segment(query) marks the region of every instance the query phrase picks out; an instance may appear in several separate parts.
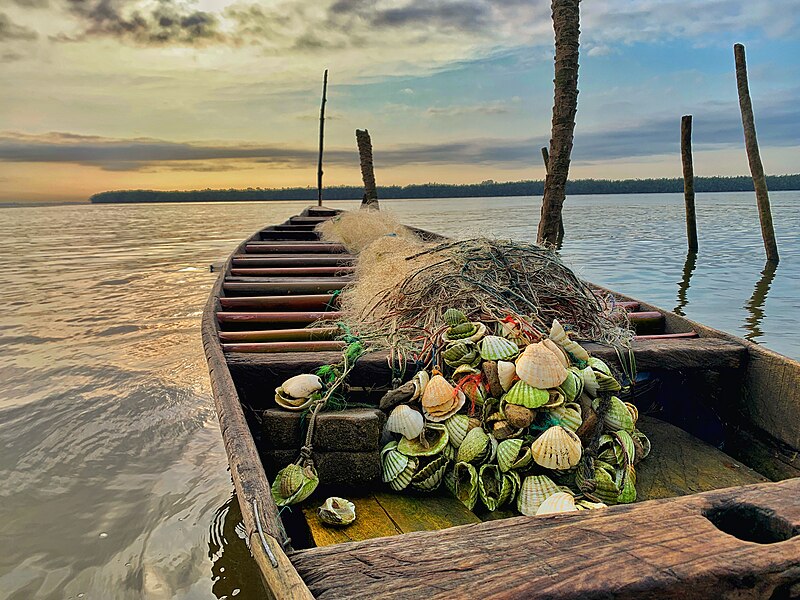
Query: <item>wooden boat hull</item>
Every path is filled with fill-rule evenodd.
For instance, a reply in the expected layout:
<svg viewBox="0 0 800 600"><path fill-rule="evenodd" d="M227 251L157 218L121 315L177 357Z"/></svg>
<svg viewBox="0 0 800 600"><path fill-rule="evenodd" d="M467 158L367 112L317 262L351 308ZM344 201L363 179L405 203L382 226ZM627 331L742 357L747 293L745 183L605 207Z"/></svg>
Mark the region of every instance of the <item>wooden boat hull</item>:
<svg viewBox="0 0 800 600"><path fill-rule="evenodd" d="M711 588L723 595L750 597L797 591L800 542L788 533L800 531L799 480L639 503L575 516L508 519L386 539L293 551L271 495L263 463L274 469L295 458L290 451L281 456L269 431L254 431L253 406L266 410L264 394L270 383L339 359L328 330L303 334L294 315L283 321L270 312L326 311L334 292L349 280L349 270L315 278L291 272L275 277L231 271L252 260L272 260L256 268L301 268L305 261L315 269L341 255L341 265L351 266L353 258L332 245L316 243L307 226L330 215L329 209L310 209L280 226L262 230L241 244L226 263L206 305L202 326L215 403L250 546L270 594L280 597L375 597L377 581L384 582L384 597L407 597L421 592L431 597L449 597L473 591L478 583L485 597L606 597L613 592L616 597L703 597ZM618 301L628 302L665 330L655 338L644 336L632 344L640 371L680 374L678 389L702 390L706 413L677 401L674 416L711 414L718 426L716 443L724 443L728 453L775 480L800 477L793 455L800 444L800 364L764 348L614 292ZM335 466L325 473L324 456L317 456L322 478L335 482L336 465L341 469L343 455L364 459L358 467L368 481L378 475L369 434L361 451L325 448ZM725 509L747 521L771 544L758 547L715 523L709 514ZM366 356L350 383L357 388L391 381L384 356ZM253 331L229 326L238 321L218 314L245 311L258 314L247 322L265 326ZM379 434L381 411L368 411L357 418ZM454 564L434 566L417 558L429 548L432 556L448 557ZM613 350L596 346L589 351L613 360ZM406 545L412 549L405 569L398 563ZM706 489L738 483L736 479L711 482ZM704 565L697 561L718 552L719 560ZM646 524L655 518L660 523L655 536ZM552 537L555 543L540 545L535 541ZM516 567L519 581L507 582ZM683 488L675 493L690 493L698 490ZM290 439L282 446L297 449ZM486 552L465 551L474 547Z"/></svg>

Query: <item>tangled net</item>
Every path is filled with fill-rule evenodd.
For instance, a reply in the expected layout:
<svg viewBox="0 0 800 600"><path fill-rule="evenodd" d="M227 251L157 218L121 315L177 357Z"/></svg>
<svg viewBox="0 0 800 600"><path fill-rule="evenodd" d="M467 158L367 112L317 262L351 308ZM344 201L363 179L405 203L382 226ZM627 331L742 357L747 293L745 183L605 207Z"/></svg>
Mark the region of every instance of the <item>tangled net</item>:
<svg viewBox="0 0 800 600"><path fill-rule="evenodd" d="M533 244L481 238L435 244L411 241L406 238L382 237L371 244L359 255L355 283L341 294L341 308L345 324L358 336L379 345L421 358L431 351L442 331L442 314L449 308L458 308L474 320L518 327L534 341L547 334L554 318L572 329L579 338L614 343L627 343L632 335L624 312L604 302L561 261L556 254Z"/></svg>

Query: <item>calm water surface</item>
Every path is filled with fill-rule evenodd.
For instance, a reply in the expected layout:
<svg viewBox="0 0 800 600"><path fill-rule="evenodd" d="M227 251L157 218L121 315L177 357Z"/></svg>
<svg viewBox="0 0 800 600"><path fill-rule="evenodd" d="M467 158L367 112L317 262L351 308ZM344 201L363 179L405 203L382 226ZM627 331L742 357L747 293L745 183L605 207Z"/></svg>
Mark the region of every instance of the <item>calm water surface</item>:
<svg viewBox="0 0 800 600"><path fill-rule="evenodd" d="M0 298L6 311L0 321L0 483L0 598L255 598L259 580L237 531L239 519L211 397L199 333L201 310L214 279L207 266L224 258L241 239L259 227L298 213L302 203L240 203L232 204L25 207L0 210ZM793 357L800 357L800 192L772 194L782 261L776 270L765 269L753 194L702 194L698 196L699 256L686 258L681 195L570 197L565 210L565 259L584 277L758 342ZM538 206L526 198L408 201L386 203L404 222L452 235L484 235L533 240ZM356 203L333 203L346 208Z"/></svg>

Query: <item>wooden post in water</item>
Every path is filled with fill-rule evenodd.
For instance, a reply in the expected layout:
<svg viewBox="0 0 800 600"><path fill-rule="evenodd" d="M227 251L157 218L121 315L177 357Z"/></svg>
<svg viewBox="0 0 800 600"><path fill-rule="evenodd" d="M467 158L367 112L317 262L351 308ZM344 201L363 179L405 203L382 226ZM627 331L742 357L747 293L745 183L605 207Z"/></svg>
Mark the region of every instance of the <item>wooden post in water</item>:
<svg viewBox="0 0 800 600"><path fill-rule="evenodd" d="M578 92L579 47L580 21L579 0L552 0L551 5L555 39L555 55L554 100L548 169L545 181L541 215L537 236L538 243L550 246L557 246L560 220L569 170L577 108Z"/></svg>
<svg viewBox="0 0 800 600"><path fill-rule="evenodd" d="M379 209L378 198L374 173L373 157L371 139L368 130L362 130L356 129L356 137L359 153L361 172L365 191L361 206L360 208Z"/></svg>
<svg viewBox="0 0 800 600"><path fill-rule="evenodd" d="M773 224L767 186L756 135L753 110L749 90L745 52L743 44L734 44L734 50L737 85L747 155L753 181L759 212L763 240L768 261L779 262L779 257Z"/></svg>
<svg viewBox="0 0 800 600"><path fill-rule="evenodd" d="M324 73L322 96L320 114L319 137L318 172L317 170L318 206L322 206L322 185L323 171L322 167L323 163L324 126L328 72L326 68Z"/></svg>
<svg viewBox="0 0 800 600"><path fill-rule="evenodd" d="M689 252L696 252L698 249L698 242L696 220L693 164L691 139L692 137L692 115L683 115L681 122L681 149L685 204L688 247Z"/></svg>
<svg viewBox="0 0 800 600"><path fill-rule="evenodd" d="M541 150L543 158L545 169L546 175L549 171L549 152L547 147L542 147Z"/></svg>

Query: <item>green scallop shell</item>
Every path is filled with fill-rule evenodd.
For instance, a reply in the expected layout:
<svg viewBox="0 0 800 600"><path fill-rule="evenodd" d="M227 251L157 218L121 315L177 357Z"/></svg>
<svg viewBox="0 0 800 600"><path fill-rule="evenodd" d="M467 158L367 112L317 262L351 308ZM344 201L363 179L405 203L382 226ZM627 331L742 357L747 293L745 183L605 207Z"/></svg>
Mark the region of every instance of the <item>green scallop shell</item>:
<svg viewBox="0 0 800 600"><path fill-rule="evenodd" d="M480 355L483 360L511 360L519 354L519 347L512 341L502 337L492 335L488 335L481 339L479 346Z"/></svg>
<svg viewBox="0 0 800 600"><path fill-rule="evenodd" d="M447 325L452 328L460 324L468 322L468 318L461 310L450 308L445 311L444 316L444 320Z"/></svg>
<svg viewBox="0 0 800 600"><path fill-rule="evenodd" d="M319 483L319 479L315 470L309 466L305 467L292 463L278 472L271 487L271 492L277 506L281 507L301 502L311 495Z"/></svg>
<svg viewBox="0 0 800 600"><path fill-rule="evenodd" d="M494 511L510 499L513 488L512 480L504 477L497 465L491 464L485 464L480 467L478 475L478 490L480 499L489 511Z"/></svg>
<svg viewBox="0 0 800 600"><path fill-rule="evenodd" d="M491 445L490 436L480 427L475 427L467 432L467 433L458 449L457 458L458 462L475 463L481 463L491 451Z"/></svg>
<svg viewBox="0 0 800 600"><path fill-rule="evenodd" d="M478 498L478 473L474 466L468 463L462 462L457 462L453 469L445 479L448 488L454 496L466 506L470 510L474 509Z"/></svg>
<svg viewBox="0 0 800 600"><path fill-rule="evenodd" d="M617 396L611 396L609 408L605 415L604 424L608 431L613 432L623 430L633 433L635 424L632 415L624 403ZM600 403L599 399L593 402L593 407L596 411Z"/></svg>
<svg viewBox="0 0 800 600"><path fill-rule="evenodd" d="M441 455L426 465L416 473L414 475L411 480L411 487L421 491L434 491L439 487L444 477L445 472L449 463L448 459Z"/></svg>
<svg viewBox="0 0 800 600"><path fill-rule="evenodd" d="M403 437L398 443L397 450L407 456L433 456L439 454L448 443L449 439L449 435L447 430L443 424L439 423L428 422L425 426L421 435L422 439L418 438L411 440Z"/></svg>
<svg viewBox="0 0 800 600"><path fill-rule="evenodd" d="M504 396L503 398L507 403L523 406L530 409L538 408L548 403L550 399L549 391L543 390L533 387L519 379Z"/></svg>

